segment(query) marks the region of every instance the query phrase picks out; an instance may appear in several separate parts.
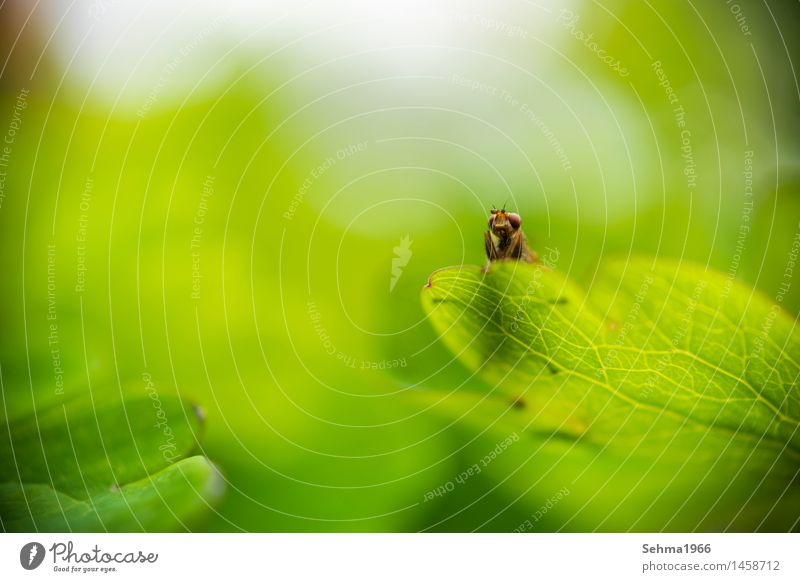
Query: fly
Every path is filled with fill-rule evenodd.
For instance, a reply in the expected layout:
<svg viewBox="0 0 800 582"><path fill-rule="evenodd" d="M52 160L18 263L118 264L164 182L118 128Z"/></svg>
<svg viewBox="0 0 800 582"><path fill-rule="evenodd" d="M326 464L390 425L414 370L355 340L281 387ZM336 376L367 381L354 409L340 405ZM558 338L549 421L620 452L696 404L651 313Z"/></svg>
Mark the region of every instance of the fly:
<svg viewBox="0 0 800 582"><path fill-rule="evenodd" d="M530 263L538 261L538 256L528 245L524 234L521 229L521 218L519 214L511 212L506 212L505 208L498 210L493 208L488 221L489 230L484 233L486 251L489 263L500 260L517 260Z"/></svg>

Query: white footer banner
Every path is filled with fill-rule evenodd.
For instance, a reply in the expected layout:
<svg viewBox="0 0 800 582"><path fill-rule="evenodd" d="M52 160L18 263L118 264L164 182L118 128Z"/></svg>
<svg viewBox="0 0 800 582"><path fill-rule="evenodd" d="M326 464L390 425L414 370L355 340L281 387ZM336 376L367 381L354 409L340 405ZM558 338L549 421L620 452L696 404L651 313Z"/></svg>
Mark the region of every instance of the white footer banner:
<svg viewBox="0 0 800 582"><path fill-rule="evenodd" d="M196 574L202 580L331 580L353 581L490 580L721 580L800 580L800 534L1 534L0 539L0 581L33 580L175 580Z"/></svg>

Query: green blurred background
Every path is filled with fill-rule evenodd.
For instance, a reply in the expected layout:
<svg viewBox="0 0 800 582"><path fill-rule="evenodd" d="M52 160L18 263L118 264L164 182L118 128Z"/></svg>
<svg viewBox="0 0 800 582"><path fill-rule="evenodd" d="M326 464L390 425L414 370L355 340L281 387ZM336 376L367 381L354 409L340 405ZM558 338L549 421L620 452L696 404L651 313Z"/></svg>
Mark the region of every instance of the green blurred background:
<svg viewBox="0 0 800 582"><path fill-rule="evenodd" d="M510 454L450 494L425 502L425 494L452 479L507 435L491 434L492 419L454 420L420 393L488 390L439 341L420 308L419 292L429 273L442 266L484 262L482 236L489 207L504 204L521 213L532 247L559 249L559 268L589 288L602 256L645 254L694 260L732 274L774 298L785 278L789 250L800 229L800 89L793 64L798 62L798 5L790 2L403 2L295 3L206 2L164 6L99 0L74 4L11 2L0 7L0 130L7 144L0 211L1 373L6 414L11 418L85 393L142 393L142 373L150 373L161 394L178 394L202 405L207 418L202 450L220 468L227 484L225 497L201 527L211 530L323 531L512 530L566 485L557 471L534 484ZM640 507L577 503L585 484L538 524L542 530L626 529ZM48 327L56 322L64 389L57 388ZM407 262L392 288L392 262L404 236L411 240ZM800 308L800 283L793 283L783 303L794 317ZM662 507L637 523L645 529L663 526ZM55 265L55 291L48 296L48 246Z"/></svg>

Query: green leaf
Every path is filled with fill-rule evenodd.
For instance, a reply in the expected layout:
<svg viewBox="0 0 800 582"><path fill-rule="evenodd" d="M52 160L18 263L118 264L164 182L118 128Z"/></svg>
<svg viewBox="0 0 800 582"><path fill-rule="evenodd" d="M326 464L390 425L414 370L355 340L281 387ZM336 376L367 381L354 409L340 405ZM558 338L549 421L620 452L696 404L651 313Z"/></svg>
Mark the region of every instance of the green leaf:
<svg viewBox="0 0 800 582"><path fill-rule="evenodd" d="M116 489L85 499L76 498L45 485L32 485L0 484L0 512L3 516L3 526L8 531L167 531L189 529L201 519L222 494L223 482L218 470L203 456L194 456L182 460L154 474Z"/></svg>
<svg viewBox="0 0 800 582"><path fill-rule="evenodd" d="M180 461L197 448L202 422L197 408L173 396L158 396L154 391L150 397L135 397L116 400L77 399L0 425L0 466L4 467L0 485L0 520L4 529L65 530L163 530L181 526L183 519L202 512L207 502L219 496L219 478L211 465L201 457Z"/></svg>
<svg viewBox="0 0 800 582"><path fill-rule="evenodd" d="M595 481L615 475L624 462L632 486L644 489L659 481L658 496L693 494L702 486L706 503L718 504L735 479L737 491L762 507L762 515L731 502L727 508L711 505L716 524L789 528L797 526L800 398L800 336L791 317L761 295L719 273L686 263L636 259L629 261L611 261L601 265L588 293L558 272L541 265L497 263L487 272L468 266L436 271L423 291L423 303L433 324L451 350L468 366L495 386L489 399L472 397L472 407L465 406L464 396L450 397L444 406L460 418L485 414L483 421L530 434L539 444L572 443L565 459L581 451L609 470L594 475ZM641 524L642 515L631 516L616 527ZM696 528L706 518L702 513L685 523ZM646 522L653 529L668 523L659 518ZM786 503L793 508L790 515L777 514ZM560 477L574 479L586 472L576 471ZM593 498L606 492L594 490Z"/></svg>

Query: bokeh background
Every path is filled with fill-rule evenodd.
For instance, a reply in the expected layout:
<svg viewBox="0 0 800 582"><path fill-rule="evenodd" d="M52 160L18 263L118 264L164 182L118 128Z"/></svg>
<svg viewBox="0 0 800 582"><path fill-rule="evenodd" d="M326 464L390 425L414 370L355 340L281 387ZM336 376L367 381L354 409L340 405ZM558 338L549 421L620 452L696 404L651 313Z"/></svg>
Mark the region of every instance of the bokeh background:
<svg viewBox="0 0 800 582"><path fill-rule="evenodd" d="M149 2L43 0L0 4L0 227L0 361L5 412L9 418L89 393L143 393L143 373L152 378L162 395L176 394L201 405L206 415L202 451L220 468L227 490L200 528L210 530L323 531L512 530L566 486L557 474L532 486L515 456L505 455L457 490L427 501L425 494L450 481L496 445L499 437L479 428L494 419L454 419L416 396L441 390L484 392L490 388L454 359L425 319L418 296L429 273L442 266L484 262L482 232L493 204L517 210L534 249L558 249L558 268L590 288L594 268L603 257L646 254L697 261L748 282L773 299L779 291L800 225L800 100L797 2L529 1ZM599 505L577 512L583 484L572 484L569 495L536 526L544 530L629 529L636 506ZM636 516L638 529L679 527L657 513ZM782 304L794 318L800 308L800 285L795 276ZM57 324L59 363L52 360L51 323Z"/></svg>

